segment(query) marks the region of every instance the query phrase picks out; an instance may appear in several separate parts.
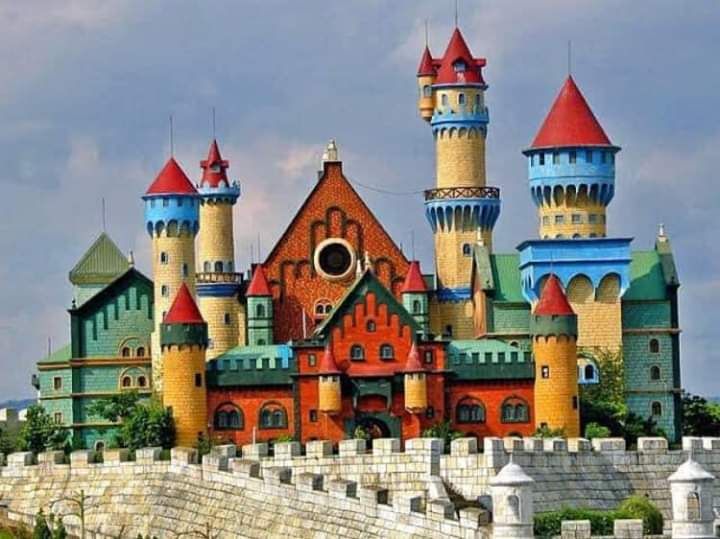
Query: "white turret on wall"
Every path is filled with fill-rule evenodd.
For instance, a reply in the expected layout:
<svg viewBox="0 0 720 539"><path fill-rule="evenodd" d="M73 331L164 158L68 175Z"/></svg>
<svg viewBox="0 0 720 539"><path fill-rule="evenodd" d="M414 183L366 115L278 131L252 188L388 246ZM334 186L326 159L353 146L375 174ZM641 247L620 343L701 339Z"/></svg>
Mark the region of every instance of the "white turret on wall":
<svg viewBox="0 0 720 539"><path fill-rule="evenodd" d="M713 493L713 485L715 478L693 459L691 454L687 461L680 466L668 479L671 486L672 508L672 539L707 539L716 537L714 530Z"/></svg>
<svg viewBox="0 0 720 539"><path fill-rule="evenodd" d="M490 482L490 491L492 499L493 513L493 537L506 539L517 538L528 539L534 537L533 524L534 520L533 497L533 486L534 480L526 474L522 468L511 459Z"/></svg>

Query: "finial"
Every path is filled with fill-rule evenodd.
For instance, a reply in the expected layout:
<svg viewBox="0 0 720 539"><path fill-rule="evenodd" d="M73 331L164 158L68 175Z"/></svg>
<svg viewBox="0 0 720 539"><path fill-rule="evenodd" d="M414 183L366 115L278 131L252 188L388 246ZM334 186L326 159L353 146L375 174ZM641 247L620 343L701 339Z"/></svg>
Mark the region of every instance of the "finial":
<svg viewBox="0 0 720 539"><path fill-rule="evenodd" d="M429 47L429 32L428 27L429 23L427 17L424 22L425 30L425 44L426 48Z"/></svg>
<svg viewBox="0 0 720 539"><path fill-rule="evenodd" d="M455 18L454 16L455 24L455 28L458 28L458 15L459 5L458 7L459 0L455 0Z"/></svg>
<svg viewBox="0 0 720 539"><path fill-rule="evenodd" d="M173 120L173 116L174 115L170 114L169 119L169 131L170 149L170 153L171 157L174 157L174 137Z"/></svg>
<svg viewBox="0 0 720 539"><path fill-rule="evenodd" d="M365 271L369 270L369 271L373 272L374 270L370 256L368 251L366 250L364 254L364 261Z"/></svg>
<svg viewBox="0 0 720 539"><path fill-rule="evenodd" d="M130 250L128 254L128 262L130 266L130 267L134 267L135 263L134 254L132 250Z"/></svg>
<svg viewBox="0 0 720 539"><path fill-rule="evenodd" d="M212 131L213 139L216 139L216 110L214 106L212 108Z"/></svg>
<svg viewBox="0 0 720 539"><path fill-rule="evenodd" d="M666 238L665 227L663 223L660 223L658 226L658 238L664 239Z"/></svg>
<svg viewBox="0 0 720 539"><path fill-rule="evenodd" d="M322 163L329 162L334 162L339 160L338 155L338 149L336 144L335 139L331 139L328 144L322 156Z"/></svg>
<svg viewBox="0 0 720 539"><path fill-rule="evenodd" d="M362 262L359 258L356 262L356 277L360 277L363 273L363 269Z"/></svg>
<svg viewBox="0 0 720 539"><path fill-rule="evenodd" d="M102 220L102 229L104 234L106 231L106 208L105 199L106 198L102 197L101 202L101 207L102 207L101 211L102 215L101 214Z"/></svg>
<svg viewBox="0 0 720 539"><path fill-rule="evenodd" d="M568 76L572 76L572 41L568 39L567 48L567 66Z"/></svg>

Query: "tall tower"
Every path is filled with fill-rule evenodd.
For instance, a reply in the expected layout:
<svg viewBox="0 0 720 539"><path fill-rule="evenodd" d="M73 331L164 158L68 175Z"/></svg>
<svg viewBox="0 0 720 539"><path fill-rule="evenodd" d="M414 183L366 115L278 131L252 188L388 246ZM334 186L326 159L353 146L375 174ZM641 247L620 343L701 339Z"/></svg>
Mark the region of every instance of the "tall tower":
<svg viewBox="0 0 720 539"><path fill-rule="evenodd" d="M577 318L572 309L557 277L552 273L547 280L531 318L530 327L536 371L534 394L536 427L546 426L552 429L563 429L566 436L575 437L580 435L577 371Z"/></svg>
<svg viewBox="0 0 720 539"><path fill-rule="evenodd" d="M198 197L196 189L175 160L171 158L162 169L144 196L146 229L152 240L152 263L154 283L154 306L155 328L152 338L152 362L153 384L155 390L162 392L162 365L160 351L160 327L173 299L184 282L193 295L195 292L195 257L194 240L199 228Z"/></svg>
<svg viewBox="0 0 720 539"><path fill-rule="evenodd" d="M227 175L228 161L222 159L217 142L212 140L207 159L200 162L203 173L198 191L200 196L200 229L198 237L198 257L197 292L201 311L208 324L210 347L207 355L209 360L239 345L239 276L235 268L233 222L233 207L241 193L237 182L229 182Z"/></svg>
<svg viewBox="0 0 720 539"><path fill-rule="evenodd" d="M338 367L332 350L332 346L329 343L318 366L318 411L331 415L340 413L342 409L341 371Z"/></svg>
<svg viewBox="0 0 720 539"><path fill-rule="evenodd" d="M489 113L484 102L484 93L487 87L482 75L482 69L486 64L486 59L473 57L460 31L456 27L442 59L433 59L427 46L423 54L417 76L420 94L418 105L420 116L430 123L435 142L436 158L436 188L425 191L426 215L434 232L437 273L441 298L469 299L472 249L479 237L489 247L492 240L492 230L500 212L500 200L499 189L486 186L485 146Z"/></svg>
<svg viewBox="0 0 720 539"><path fill-rule="evenodd" d="M259 346L268 345L273 343L273 306L272 295L262 265L258 264L255 268L251 282L246 292L247 306L246 310L247 316L247 328L248 336L247 341L249 346Z"/></svg>
<svg viewBox="0 0 720 539"><path fill-rule="evenodd" d="M544 239L559 238L590 238L606 236L606 208L614 196L615 166L615 154L621 149L611 143L573 79L569 75L530 147L523 152L528 158L529 183L533 200L538 209L540 237Z"/></svg>
<svg viewBox="0 0 720 539"><path fill-rule="evenodd" d="M161 335L160 339L164 374L163 405L171 409L175 424L177 445L194 448L199 437L207 434L207 392L205 376L205 359L208 342L208 329L187 285L182 284L161 326Z"/></svg>

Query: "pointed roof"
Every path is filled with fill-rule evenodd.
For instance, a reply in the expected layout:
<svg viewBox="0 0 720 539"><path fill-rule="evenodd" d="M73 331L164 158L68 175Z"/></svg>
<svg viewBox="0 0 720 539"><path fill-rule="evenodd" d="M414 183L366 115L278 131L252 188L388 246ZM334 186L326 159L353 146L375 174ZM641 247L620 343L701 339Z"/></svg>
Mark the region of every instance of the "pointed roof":
<svg viewBox="0 0 720 539"><path fill-rule="evenodd" d="M333 353L331 344L328 344L318 366L318 373L323 375L336 374L340 374L341 372L338 366Z"/></svg>
<svg viewBox="0 0 720 539"><path fill-rule="evenodd" d="M404 366L403 372L407 373L424 372L424 369L420 360L420 355L415 342L413 342L410 350L408 354L407 360Z"/></svg>
<svg viewBox="0 0 720 539"><path fill-rule="evenodd" d="M72 284L107 284L128 270L130 266L127 257L104 231L93 243L69 273L69 279Z"/></svg>
<svg viewBox="0 0 720 539"><path fill-rule="evenodd" d="M473 83L485 84L481 72L481 68L486 65L486 60L482 58L474 58L459 28L455 28L442 59L438 71L438 76L434 84ZM463 61L465 64L465 71L456 71L455 65L457 61Z"/></svg>
<svg viewBox="0 0 720 539"><path fill-rule="evenodd" d="M534 480L526 474L522 467L514 462L513 462L511 454L511 460L499 471L497 475L490 480L490 485L504 486L521 485L528 485L534 483Z"/></svg>
<svg viewBox="0 0 720 539"><path fill-rule="evenodd" d="M711 481L715 479L715 477L701 466L698 462L694 460L691 453L687 461L680 465L676 471L668 477L668 482L694 482Z"/></svg>
<svg viewBox="0 0 720 539"><path fill-rule="evenodd" d="M405 280L401 289L401 293L427 293L427 287L421 272L419 261L413 259L410 264Z"/></svg>
<svg viewBox="0 0 720 539"><path fill-rule="evenodd" d="M205 322L189 289L184 282L180 288L170 308L163 321L164 324L204 324Z"/></svg>
<svg viewBox="0 0 720 539"><path fill-rule="evenodd" d="M226 170L229 168L229 162L222 159L217 141L214 138L210 146L207 159L200 162L203 173L201 181L201 186L218 187L221 182L225 182L225 186L229 186Z"/></svg>
<svg viewBox="0 0 720 539"><path fill-rule="evenodd" d="M612 146L610 141L572 77L569 75L532 143L531 148L574 146Z"/></svg>
<svg viewBox="0 0 720 539"><path fill-rule="evenodd" d="M417 76L431 76L436 74L435 68L433 63L433 59L430 52L429 48L426 44L426 46L423 53L421 59L418 69Z"/></svg>
<svg viewBox="0 0 720 539"><path fill-rule="evenodd" d="M250 284L246 292L247 297L272 296L262 265L258 264L255 268Z"/></svg>
<svg viewBox="0 0 720 539"><path fill-rule="evenodd" d="M573 315L575 314L567 299L566 295L558 278L555 274L550 274L543 288L540 299L535 309L534 314L543 316L560 315Z"/></svg>
<svg viewBox="0 0 720 539"><path fill-rule="evenodd" d="M185 173L172 156L167 162L148 189L145 195L173 194L177 194L181 195L186 194L196 194L197 192L195 188Z"/></svg>

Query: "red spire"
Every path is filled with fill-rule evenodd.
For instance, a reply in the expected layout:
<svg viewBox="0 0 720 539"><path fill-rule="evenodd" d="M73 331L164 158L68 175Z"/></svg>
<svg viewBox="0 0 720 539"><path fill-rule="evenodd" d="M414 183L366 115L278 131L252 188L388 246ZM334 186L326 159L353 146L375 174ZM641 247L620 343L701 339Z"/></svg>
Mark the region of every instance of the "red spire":
<svg viewBox="0 0 720 539"><path fill-rule="evenodd" d="M417 76L432 76L436 74L436 72L433 63L433 59L430 52L429 48L426 44L418 69Z"/></svg>
<svg viewBox="0 0 720 539"><path fill-rule="evenodd" d="M218 187L222 181L228 187L229 185L226 170L229 166L229 162L222 159L216 138L212 140L207 159L200 162L203 173L201 181L201 186Z"/></svg>
<svg viewBox="0 0 720 539"><path fill-rule="evenodd" d="M420 265L418 261L414 260L411 263L403 285L401 289L401 293L423 293L427 292L426 284L420 270Z"/></svg>
<svg viewBox="0 0 720 539"><path fill-rule="evenodd" d="M610 141L572 77L568 76L551 109L544 121L530 148L574 146L611 146Z"/></svg>
<svg viewBox="0 0 720 539"><path fill-rule="evenodd" d="M195 188L187 176L173 157L171 157L146 192L147 195L166 194L196 194L197 192Z"/></svg>
<svg viewBox="0 0 720 539"><path fill-rule="evenodd" d="M249 286L246 293L246 296L253 296L257 297L262 296L272 296L266 277L262 265L258 264L255 269Z"/></svg>
<svg viewBox="0 0 720 539"><path fill-rule="evenodd" d="M481 68L485 66L486 60L482 58L474 58L471 53L459 29L457 27L453 33L440 65L437 78L434 84L473 83L479 83L484 84L481 72ZM465 65L464 71L457 71L455 65L458 61L462 61Z"/></svg>
<svg viewBox="0 0 720 539"><path fill-rule="evenodd" d="M546 316L557 315L573 315L575 314L567 299L566 295L558 278L554 274L550 274L545 284L539 301L536 306L534 314Z"/></svg>
<svg viewBox="0 0 720 539"><path fill-rule="evenodd" d="M201 324L205 323L203 318L186 284L184 282L178 291L170 309L164 318L163 323L168 324Z"/></svg>
<svg viewBox="0 0 720 539"><path fill-rule="evenodd" d="M408 354L407 360L404 367L403 372L408 373L420 372L424 372L425 370L421 364L419 350L418 352L416 344L414 341Z"/></svg>
<svg viewBox="0 0 720 539"><path fill-rule="evenodd" d="M340 374L341 372L336 362L332 349L331 345L328 344L325 349L325 351L318 366L318 374L325 375Z"/></svg>

